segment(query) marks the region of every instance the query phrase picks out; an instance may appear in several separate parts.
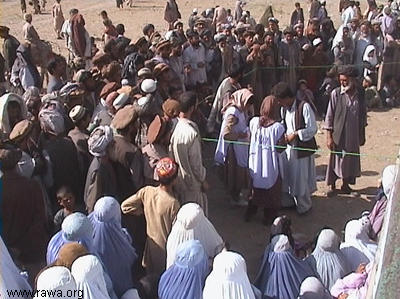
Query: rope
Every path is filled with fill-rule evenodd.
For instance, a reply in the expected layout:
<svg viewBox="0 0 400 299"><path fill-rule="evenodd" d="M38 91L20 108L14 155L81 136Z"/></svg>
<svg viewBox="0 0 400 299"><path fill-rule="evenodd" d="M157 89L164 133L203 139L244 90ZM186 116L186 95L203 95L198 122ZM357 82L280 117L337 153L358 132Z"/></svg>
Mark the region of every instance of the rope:
<svg viewBox="0 0 400 299"><path fill-rule="evenodd" d="M398 158L400 158L400 153L396 156L387 156L377 155L362 153L348 152L344 150L340 151L325 150L321 149L320 148L315 150L314 149L292 146L289 148L292 150L300 151L304 151L318 153L322 153L333 154L342 155L343 157L348 156L361 157L374 157L378 159L389 159L394 160ZM248 142L236 141L232 141L224 140L225 143L231 144L244 145L248 146L251 144ZM202 138L203 141L208 142L218 143L218 139L210 138ZM275 145L274 148L277 149L285 149L288 147L286 146ZM266 147L269 148L271 147Z"/></svg>
<svg viewBox="0 0 400 299"><path fill-rule="evenodd" d="M246 77L257 71L264 70L284 70L295 69L299 70L316 69L327 69L327 70L335 66L340 67L363 67L364 69L365 65L363 64L354 64L338 65L333 64L329 65L324 65L306 66L302 65L289 67L290 66L286 66L266 67L258 67L244 74L243 77ZM381 64L383 65L395 65L400 64L400 61L394 61L392 62L385 62Z"/></svg>

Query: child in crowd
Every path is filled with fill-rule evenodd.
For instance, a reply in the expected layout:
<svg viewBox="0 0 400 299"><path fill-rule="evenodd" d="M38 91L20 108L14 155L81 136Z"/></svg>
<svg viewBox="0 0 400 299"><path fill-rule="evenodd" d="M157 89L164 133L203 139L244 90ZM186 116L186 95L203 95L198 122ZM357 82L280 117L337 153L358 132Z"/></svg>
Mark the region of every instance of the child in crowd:
<svg viewBox="0 0 400 299"><path fill-rule="evenodd" d="M64 219L69 215L75 212L80 212L85 213L83 209L76 204L76 198L74 193L70 187L66 186L62 186L57 192L57 195L56 193L58 203L62 208L55 214L53 222L54 222L54 227L55 231L59 231L61 229L61 225Z"/></svg>

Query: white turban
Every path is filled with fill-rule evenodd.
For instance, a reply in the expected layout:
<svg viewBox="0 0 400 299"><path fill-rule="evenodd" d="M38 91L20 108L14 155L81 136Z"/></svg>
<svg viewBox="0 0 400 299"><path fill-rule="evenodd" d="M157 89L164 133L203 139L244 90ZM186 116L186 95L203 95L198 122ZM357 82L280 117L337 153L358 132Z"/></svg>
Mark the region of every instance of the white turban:
<svg viewBox="0 0 400 299"><path fill-rule="evenodd" d="M113 138L113 134L112 129L108 126L99 126L93 131L88 140L88 145L89 151L93 156L98 157L104 156L106 154L106 150L109 144L112 142Z"/></svg>

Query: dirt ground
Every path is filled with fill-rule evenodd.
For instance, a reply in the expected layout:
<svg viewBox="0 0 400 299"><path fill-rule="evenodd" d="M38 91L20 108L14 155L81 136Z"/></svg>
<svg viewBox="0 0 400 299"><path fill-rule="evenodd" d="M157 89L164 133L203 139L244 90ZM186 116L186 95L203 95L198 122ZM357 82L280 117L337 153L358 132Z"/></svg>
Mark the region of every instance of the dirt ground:
<svg viewBox="0 0 400 299"><path fill-rule="evenodd" d="M362 176L354 187L361 192L361 198L354 198L343 196L328 199L325 195L327 189L323 180L325 174L328 158L326 150L324 132L317 134L317 141L323 152L316 156L317 174L322 181L318 181L318 191L313 194L313 210L305 216L298 216L292 211L282 211L292 218L293 230L312 239L322 227L329 226L335 229L337 233L341 234L345 224L350 218L359 216L362 211L370 209L372 205L371 200L376 191L380 174L385 166L395 162L400 143L399 116L400 109L387 110L372 111L368 112L367 144L360 150L364 155L361 160L362 168ZM261 213L250 223L245 223L243 219L245 208L232 207L229 203L229 196L225 191L212 166L215 144L206 143L204 147L204 158L208 171L208 179L211 185L209 193L210 218L224 239L230 243L232 249L242 253L246 259L250 277L254 278L258 269L260 259L267 241L269 229L262 225ZM163 19L165 1L157 0L141 0L135 2L135 7L118 11L113 0L63 0L62 4L65 18L71 8L78 8L85 18L87 31L97 37L101 37L103 26L98 13L105 8L115 24L124 23L126 30L126 36L136 40L141 34L141 29L145 23L153 23L159 31L166 31L166 23ZM262 16L266 3L273 4L274 12L283 25L287 24L294 5L294 1L270 0L249 0L247 6L257 21ZM21 29L23 22L18 0L8 0L0 3L0 23L11 28L11 34L21 39ZM56 52L66 53L63 41L55 40L50 10L53 2L49 1L44 14L34 16L33 23L42 39L51 40ZM177 0L185 24L193 8L205 9L218 4L228 8L234 8L234 0L221 0L189 1ZM327 1L328 11L337 25L339 18L337 11L338 1ZM307 16L308 5L302 0L301 3Z"/></svg>

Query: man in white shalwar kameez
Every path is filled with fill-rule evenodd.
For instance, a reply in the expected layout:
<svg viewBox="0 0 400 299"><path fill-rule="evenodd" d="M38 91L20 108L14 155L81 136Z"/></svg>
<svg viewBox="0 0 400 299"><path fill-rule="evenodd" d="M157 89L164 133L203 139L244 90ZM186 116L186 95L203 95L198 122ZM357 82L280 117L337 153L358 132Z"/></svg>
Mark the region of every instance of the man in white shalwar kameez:
<svg viewBox="0 0 400 299"><path fill-rule="evenodd" d="M317 190L316 183L316 177L314 155L312 150L316 150L316 145L314 137L318 129L313 108L309 103L296 99L287 83L281 82L276 85L273 90L273 94L278 100L283 107L282 112L282 116L283 122L286 127L286 141L288 145L286 150L282 153L281 158L283 168L282 193L282 207L291 207L296 206L298 214L303 214L309 211L312 207L311 194ZM293 148L300 147L310 149L306 151L300 151Z"/></svg>
<svg viewBox="0 0 400 299"><path fill-rule="evenodd" d="M172 135L169 150L170 156L179 164L179 171L177 181L174 188L178 195L178 199L181 205L188 202L193 202L199 204L203 210L205 215L208 216L208 200L205 191L208 187L206 180L206 170L203 165L201 149L201 139L198 127L190 118L197 104L197 97L195 93L191 92L186 92L180 96L181 110L176 126Z"/></svg>

